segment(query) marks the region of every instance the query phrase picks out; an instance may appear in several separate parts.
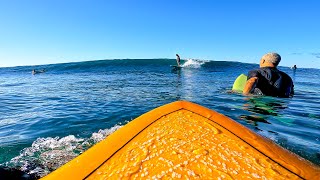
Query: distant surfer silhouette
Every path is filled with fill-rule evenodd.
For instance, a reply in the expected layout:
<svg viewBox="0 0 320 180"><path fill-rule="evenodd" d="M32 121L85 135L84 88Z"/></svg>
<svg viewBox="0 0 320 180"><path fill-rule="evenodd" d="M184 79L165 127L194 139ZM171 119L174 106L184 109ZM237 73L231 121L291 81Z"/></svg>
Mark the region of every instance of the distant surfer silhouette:
<svg viewBox="0 0 320 180"><path fill-rule="evenodd" d="M32 71L32 75L34 75L39 73L43 73L47 70L44 69L40 70L37 70L33 69Z"/></svg>
<svg viewBox="0 0 320 180"><path fill-rule="evenodd" d="M297 68L297 66L295 65L290 69L296 70Z"/></svg>
<svg viewBox="0 0 320 180"><path fill-rule="evenodd" d="M177 65L180 66L180 60L181 62L180 57L177 53L176 56Z"/></svg>

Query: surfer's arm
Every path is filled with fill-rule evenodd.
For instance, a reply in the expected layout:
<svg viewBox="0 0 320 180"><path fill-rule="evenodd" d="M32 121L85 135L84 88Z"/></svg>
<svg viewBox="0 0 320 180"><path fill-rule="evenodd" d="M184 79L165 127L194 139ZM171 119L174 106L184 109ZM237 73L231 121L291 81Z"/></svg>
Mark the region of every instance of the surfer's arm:
<svg viewBox="0 0 320 180"><path fill-rule="evenodd" d="M255 87L258 80L258 77L253 77L251 78L247 81L245 86L243 90L243 94L248 95L254 87Z"/></svg>

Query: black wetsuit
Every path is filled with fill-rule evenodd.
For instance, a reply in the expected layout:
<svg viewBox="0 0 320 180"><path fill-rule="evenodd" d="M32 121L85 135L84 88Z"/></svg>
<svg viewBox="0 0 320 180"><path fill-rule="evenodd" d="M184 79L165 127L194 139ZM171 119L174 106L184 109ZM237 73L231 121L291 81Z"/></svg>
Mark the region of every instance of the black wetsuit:
<svg viewBox="0 0 320 180"><path fill-rule="evenodd" d="M258 79L255 88L252 89L250 93L259 95L263 95L279 97L289 97L293 96L294 92L293 86L294 88L293 82L289 75L275 68L268 67L264 67L254 70L250 71L248 75L248 79L252 78L253 77L257 77Z"/></svg>

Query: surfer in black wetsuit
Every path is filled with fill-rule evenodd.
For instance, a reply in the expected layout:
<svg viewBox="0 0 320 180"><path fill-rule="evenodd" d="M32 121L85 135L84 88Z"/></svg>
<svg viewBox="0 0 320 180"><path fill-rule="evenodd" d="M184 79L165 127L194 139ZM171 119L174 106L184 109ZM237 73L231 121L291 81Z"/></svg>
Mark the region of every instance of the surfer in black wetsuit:
<svg viewBox="0 0 320 180"><path fill-rule="evenodd" d="M261 58L260 63L260 68L255 70L250 71L248 74L248 79L242 94L249 94L264 95L278 97L292 97L294 93L294 88L293 82L289 75L277 69L277 67L281 59L280 55L276 53L267 53Z"/></svg>
<svg viewBox="0 0 320 180"><path fill-rule="evenodd" d="M297 66L295 65L290 69L296 70L297 68Z"/></svg>
<svg viewBox="0 0 320 180"><path fill-rule="evenodd" d="M180 66L180 57L177 53L176 56L177 65Z"/></svg>

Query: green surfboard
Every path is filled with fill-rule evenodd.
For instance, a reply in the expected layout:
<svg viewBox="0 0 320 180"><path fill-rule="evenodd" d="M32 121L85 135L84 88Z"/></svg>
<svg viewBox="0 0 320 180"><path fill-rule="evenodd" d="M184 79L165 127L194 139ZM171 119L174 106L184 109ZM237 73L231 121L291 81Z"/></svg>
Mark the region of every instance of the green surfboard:
<svg viewBox="0 0 320 180"><path fill-rule="evenodd" d="M242 92L245 86L247 80L247 76L243 74L242 74L238 76L235 81L232 88L233 91Z"/></svg>

